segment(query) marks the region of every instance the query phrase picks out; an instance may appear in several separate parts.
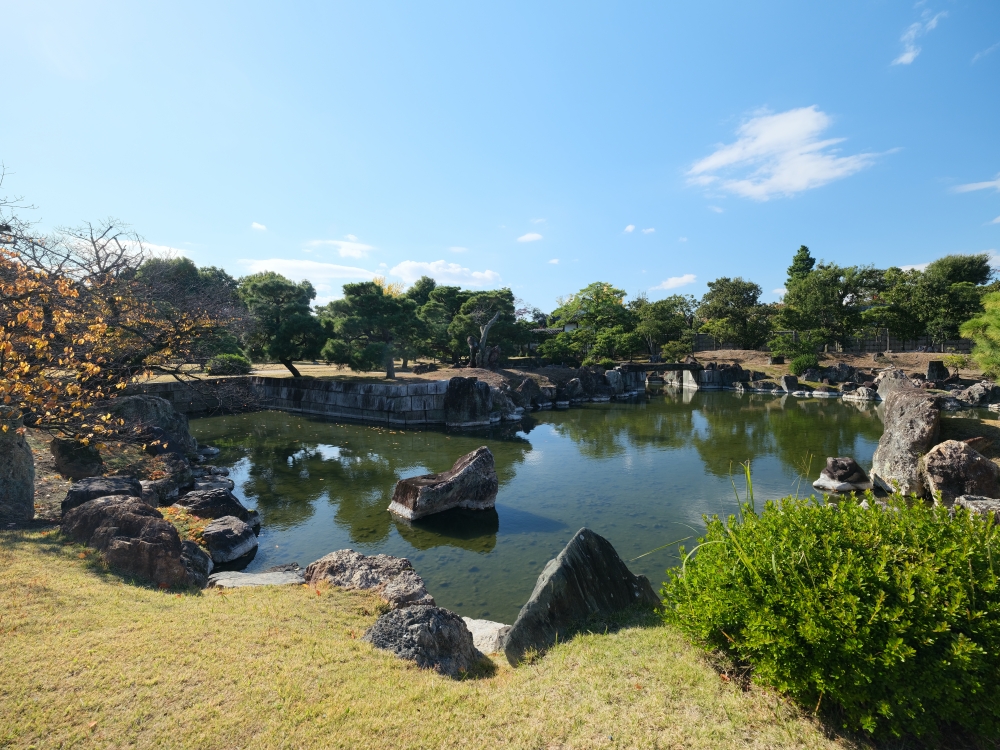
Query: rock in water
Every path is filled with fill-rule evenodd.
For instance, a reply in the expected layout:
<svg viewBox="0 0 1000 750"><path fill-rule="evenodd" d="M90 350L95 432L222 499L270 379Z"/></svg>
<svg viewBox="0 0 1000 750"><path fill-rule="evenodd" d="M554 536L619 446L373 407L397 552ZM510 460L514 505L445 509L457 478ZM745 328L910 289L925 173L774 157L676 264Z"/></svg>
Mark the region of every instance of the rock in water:
<svg viewBox="0 0 1000 750"><path fill-rule="evenodd" d="M310 564L305 571L305 583L315 586L320 580L345 589L371 590L395 609L413 605L435 605L435 600L426 590L423 580L413 569L409 560L382 554L371 556L366 556L352 550L348 549L333 552Z"/></svg>
<svg viewBox="0 0 1000 750"><path fill-rule="evenodd" d="M901 493L925 496L925 487L919 464L920 458L937 442L940 426L940 403L938 398L919 389L897 390L889 394L884 406L884 431L873 457L872 478L875 484L888 492L893 492L897 486Z"/></svg>
<svg viewBox="0 0 1000 750"><path fill-rule="evenodd" d="M622 393L624 389L624 381L621 372L615 369L605 371L605 379L608 386L614 395L618 395Z"/></svg>
<svg viewBox="0 0 1000 750"><path fill-rule="evenodd" d="M937 360L932 360L927 363L926 379L930 381L940 381L948 379L951 374L948 368L944 365L943 361Z"/></svg>
<svg viewBox="0 0 1000 750"><path fill-rule="evenodd" d="M505 638L511 629L510 625L487 620L464 617L462 618L472 635L475 647L484 654L490 654L497 653L502 650Z"/></svg>
<svg viewBox="0 0 1000 750"><path fill-rule="evenodd" d="M916 388L903 370L897 369L891 369L882 372L876 379L875 384L877 388L878 395L884 402L888 397L892 392L913 390Z"/></svg>
<svg viewBox="0 0 1000 750"><path fill-rule="evenodd" d="M565 634L569 628L593 615L614 613L634 605L658 606L660 602L646 578L632 574L608 540L585 528L577 533L555 559L549 561L539 577L529 600L522 608L505 641L504 650L509 663L516 666L530 649L544 649L555 643L559 633Z"/></svg>
<svg viewBox="0 0 1000 750"><path fill-rule="evenodd" d="M948 440L937 445L924 456L921 464L923 479L928 496L934 497L940 492L942 505L951 506L957 497L967 495L990 497L1000 497L1000 468L963 441Z"/></svg>
<svg viewBox="0 0 1000 750"><path fill-rule="evenodd" d="M182 508L192 515L202 518L216 519L228 516L233 516L252 526L260 527L260 517L257 511L248 510L228 489L220 488L219 489L197 490L189 492L179 499L174 505Z"/></svg>
<svg viewBox="0 0 1000 750"><path fill-rule="evenodd" d="M861 386L847 393L842 397L846 400L859 401L873 401L878 400L878 395L877 391L869 387Z"/></svg>
<svg viewBox="0 0 1000 750"><path fill-rule="evenodd" d="M199 588L205 588L214 567L211 557L202 548L192 541L182 541L181 562L186 569L193 584Z"/></svg>
<svg viewBox="0 0 1000 750"><path fill-rule="evenodd" d="M492 409L492 402L490 386L474 377L469 378L455 377L449 380L444 400L445 422L448 427L463 427L486 426L490 425L490 413Z"/></svg>
<svg viewBox="0 0 1000 750"><path fill-rule="evenodd" d="M493 456L487 447L483 446L457 460L451 470L438 474L431 474L401 479L395 486L389 511L410 520L456 507L480 510L493 508L498 490L498 480Z"/></svg>
<svg viewBox="0 0 1000 750"><path fill-rule="evenodd" d="M794 375L782 375L780 378L780 384L783 391L790 393L799 390L798 378Z"/></svg>
<svg viewBox="0 0 1000 750"><path fill-rule="evenodd" d="M828 457L826 466L821 472L820 476L812 485L817 489L827 492L840 492L863 491L871 489L873 485L865 470L851 457Z"/></svg>
<svg viewBox="0 0 1000 750"><path fill-rule="evenodd" d="M141 498L143 494L143 488L138 479L130 477L94 477L80 480L72 484L61 504L62 514L91 500L112 495Z"/></svg>
<svg viewBox="0 0 1000 750"><path fill-rule="evenodd" d="M234 516L224 516L213 521L205 527L202 535L213 561L216 565L233 562L255 553L258 547L258 541L251 526Z"/></svg>
<svg viewBox="0 0 1000 750"><path fill-rule="evenodd" d="M525 377L524 379L512 393L512 397L517 405L527 409L537 406L541 395L541 391L536 381L530 377Z"/></svg>
<svg viewBox="0 0 1000 750"><path fill-rule="evenodd" d="M77 541L100 550L109 565L131 575L147 579L159 585L168 586L187 585L192 582L188 572L182 561L182 543L174 526L164 519L156 509L131 496L118 495L94 499L70 510L64 515L61 528L62 532Z"/></svg>
<svg viewBox="0 0 1000 750"><path fill-rule="evenodd" d="M187 417L177 412L169 402L160 397L148 395L135 395L118 398L111 402L109 409L111 413L129 423L146 430L157 439L165 440L168 444L166 450L177 447L181 453L195 455L198 451L197 441L190 435Z"/></svg>
<svg viewBox="0 0 1000 750"><path fill-rule="evenodd" d="M3 419L2 424L7 428L5 432L0 431L0 520L8 522L18 522L31 521L34 517L34 482L35 476L33 455L24 437L16 432L21 426L21 420Z"/></svg>
<svg viewBox="0 0 1000 750"><path fill-rule="evenodd" d="M484 662L485 657L474 645L473 637L462 618L446 609L430 606L411 606L401 609L393 610L383 615L368 630L361 639L380 649L391 651L399 657L416 662L420 667L433 669L444 675L456 677L468 672Z"/></svg>
<svg viewBox="0 0 1000 750"><path fill-rule="evenodd" d="M93 445L84 445L77 440L60 438L53 438L49 446L56 470L65 477L76 480L102 475L104 466L99 452Z"/></svg>
<svg viewBox="0 0 1000 750"><path fill-rule="evenodd" d="M579 378L572 378L565 384L563 392L564 398L571 399L583 399L586 395L584 387Z"/></svg>

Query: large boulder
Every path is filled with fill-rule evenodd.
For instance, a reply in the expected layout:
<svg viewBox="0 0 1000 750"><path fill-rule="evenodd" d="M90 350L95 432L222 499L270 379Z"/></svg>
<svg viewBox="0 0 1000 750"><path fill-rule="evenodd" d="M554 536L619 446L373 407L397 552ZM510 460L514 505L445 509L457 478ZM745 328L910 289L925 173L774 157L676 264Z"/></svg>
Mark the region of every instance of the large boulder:
<svg viewBox="0 0 1000 750"><path fill-rule="evenodd" d="M158 466L166 475L156 480L141 480L143 501L155 506L170 505L181 495L183 490L191 487L194 482L194 476L188 460L181 455L174 453L165 453L158 460Z"/></svg>
<svg viewBox="0 0 1000 750"><path fill-rule="evenodd" d="M455 377L449 380L444 400L445 422L448 427L465 427L486 426L490 425L490 414L492 410L492 396L490 386L474 377L467 378Z"/></svg>
<svg viewBox="0 0 1000 750"><path fill-rule="evenodd" d="M879 399L877 391L872 388L864 386L860 386L845 392L843 396L844 400L861 401L875 401Z"/></svg>
<svg viewBox="0 0 1000 750"><path fill-rule="evenodd" d="M923 458L921 463L922 475L927 495L936 499L939 492L941 503L950 507L958 496L968 495L1000 498L1000 467L979 453L965 442L953 440L947 440L933 447Z"/></svg>
<svg viewBox="0 0 1000 750"><path fill-rule="evenodd" d="M423 580L413 569L409 560L382 554L367 557L351 549L334 551L306 567L305 578L306 583L314 586L322 581L346 589L372 591L392 607L399 608L414 605L434 606L435 600L426 590Z"/></svg>
<svg viewBox="0 0 1000 750"><path fill-rule="evenodd" d="M561 631L564 636L570 628L591 616L616 612L635 605L658 606L660 602L646 578L632 574L608 540L583 527L557 556L546 564L527 603L523 606L505 641L504 652L509 662L516 667L529 650L542 650L554 644Z"/></svg>
<svg viewBox="0 0 1000 750"><path fill-rule="evenodd" d="M186 416L177 412L169 402L160 397L148 395L135 395L117 398L110 402L107 410L115 416L138 428L152 439L161 441L160 449L168 450L172 447L179 448L182 453L190 455L197 455L198 448L197 441L191 436Z"/></svg>
<svg viewBox="0 0 1000 750"><path fill-rule="evenodd" d="M872 488L872 482L862 467L852 457L828 457L826 466L822 471L819 478L813 483L814 488L827 492L833 492L837 493L868 490Z"/></svg>
<svg viewBox="0 0 1000 750"><path fill-rule="evenodd" d="M5 419L0 415L0 424L4 428L0 433L0 520L7 522L20 522L31 521L34 517L34 483L35 475L33 454L23 435L19 434L18 430L22 425L20 419Z"/></svg>
<svg viewBox="0 0 1000 750"><path fill-rule="evenodd" d="M563 386L562 393L562 398L573 400L578 400L586 397L586 393L580 379L578 378L572 378Z"/></svg>
<svg viewBox="0 0 1000 750"><path fill-rule="evenodd" d="M523 381L512 392L512 398L518 406L528 409L539 405L539 401L541 397L541 391L537 382L532 377L525 377Z"/></svg>
<svg viewBox="0 0 1000 750"><path fill-rule="evenodd" d="M970 386L963 391L952 394L962 402L970 406L987 406L999 396L1000 388L992 383L985 380Z"/></svg>
<svg viewBox="0 0 1000 750"><path fill-rule="evenodd" d="M876 377L875 384L877 388L878 395L883 401L887 399L890 393L913 390L916 388L910 379L902 369L890 369L882 372Z"/></svg>
<svg viewBox="0 0 1000 750"><path fill-rule="evenodd" d="M192 584L200 588L205 588L208 584L214 565L210 555L193 541L182 541L181 563L187 571Z"/></svg>
<svg viewBox="0 0 1000 750"><path fill-rule="evenodd" d="M62 514L91 500L107 496L129 496L137 498L143 498L143 488L139 480L132 477L94 477L80 480L72 484L61 504Z"/></svg>
<svg viewBox="0 0 1000 750"><path fill-rule="evenodd" d="M52 439L49 446L55 468L62 476L77 480L102 475L104 466L102 458L97 448L90 444L85 445L77 440L57 437Z"/></svg>
<svg viewBox="0 0 1000 750"><path fill-rule="evenodd" d="M182 560L182 544L176 529L155 509L133 496L115 495L91 500L70 510L64 515L61 527L62 533L77 541L99 550L108 564L128 574L149 580L165 587L187 585L193 582Z"/></svg>
<svg viewBox="0 0 1000 750"><path fill-rule="evenodd" d="M259 547L257 537L250 525L234 516L223 516L211 522L204 528L202 536L215 565L237 562L247 558L248 563Z"/></svg>
<svg viewBox="0 0 1000 750"><path fill-rule="evenodd" d="M457 507L480 510L493 508L498 490L498 482L493 455L487 447L483 446L457 460L450 470L437 474L430 474L401 479L395 486L389 511L410 520Z"/></svg>
<svg viewBox="0 0 1000 750"><path fill-rule="evenodd" d="M795 375L788 374L780 376L780 385L782 390L789 393L799 390L799 384L798 379Z"/></svg>
<svg viewBox="0 0 1000 750"><path fill-rule="evenodd" d="M888 492L893 492L896 487L903 494L925 495L925 487L919 465L920 459L937 441L940 429L940 403L937 397L917 389L903 390L889 393L884 405L883 419L884 431L874 454L871 477L875 484Z"/></svg>
<svg viewBox="0 0 1000 750"><path fill-rule="evenodd" d="M613 369L605 372L605 379L608 386L614 395L618 395L622 393L624 389L624 380L620 371Z"/></svg>
<svg viewBox="0 0 1000 750"><path fill-rule="evenodd" d="M506 385L501 388L491 387L491 397L492 409L494 414L499 414L504 421L515 421L520 418L521 410L514 401L511 396L512 393Z"/></svg>
<svg viewBox="0 0 1000 750"><path fill-rule="evenodd" d="M575 379L580 382L584 397L603 396L611 396L611 391L608 386L605 375L606 373L603 367L597 366L590 366L577 368Z"/></svg>
<svg viewBox="0 0 1000 750"><path fill-rule="evenodd" d="M258 511L247 509L230 490L223 488L206 490L197 490L189 492L179 499L174 505L182 508L192 515L202 518L216 519L228 516L234 516L252 527L260 525L260 517Z"/></svg>
<svg viewBox="0 0 1000 750"><path fill-rule="evenodd" d="M949 369L944 365L943 361L937 360L932 360L927 363L926 378L929 381L942 381L948 379L951 375Z"/></svg>
<svg viewBox="0 0 1000 750"><path fill-rule="evenodd" d="M474 669L487 659L474 645L473 637L462 618L451 611L433 606L411 606L401 609L393 610L383 615L367 630L362 639L377 648L390 651L402 658L416 662L418 666L435 670L447 676L458 677Z"/></svg>

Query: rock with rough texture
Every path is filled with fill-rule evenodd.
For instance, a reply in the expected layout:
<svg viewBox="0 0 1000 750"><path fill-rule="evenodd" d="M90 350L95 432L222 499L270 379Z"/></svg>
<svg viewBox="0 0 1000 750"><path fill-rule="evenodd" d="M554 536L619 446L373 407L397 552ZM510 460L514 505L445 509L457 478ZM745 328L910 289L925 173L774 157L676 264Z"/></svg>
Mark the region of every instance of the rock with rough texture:
<svg viewBox="0 0 1000 750"><path fill-rule="evenodd" d="M187 569L182 562L182 543L174 526L164 519L157 510L133 496L115 495L90 500L69 510L63 517L61 528L63 534L100 551L108 564L128 574L149 580L156 584L166 587L188 585L192 582Z"/></svg>
<svg viewBox="0 0 1000 750"><path fill-rule="evenodd" d="M605 372L604 376L607 384L614 396L622 393L624 389L624 380L620 371L613 369Z"/></svg>
<svg viewBox="0 0 1000 750"><path fill-rule="evenodd" d="M864 491L871 489L873 485L865 470L851 457L828 457L826 465L819 477L812 485L817 489L827 492L841 492Z"/></svg>
<svg viewBox="0 0 1000 750"><path fill-rule="evenodd" d="M164 477L154 480L141 480L143 500L154 506L171 505L181 494L183 489L190 487L194 480L194 475L186 458L175 453L168 453L161 456L159 464L166 473Z"/></svg>
<svg viewBox="0 0 1000 750"><path fill-rule="evenodd" d="M920 457L936 444L939 435L940 415L939 398L918 389L892 391L885 402L883 415L884 431L874 455L871 477L875 484L888 492L893 492L896 486L902 494L925 495L925 487L920 468Z"/></svg>
<svg viewBox="0 0 1000 750"><path fill-rule="evenodd" d="M306 568L305 577L306 583L314 586L322 581L347 589L372 591L395 609L412 605L434 605L435 601L427 591L423 581L413 569L409 560L382 554L367 557L351 549L333 552L312 563Z"/></svg>
<svg viewBox="0 0 1000 750"><path fill-rule="evenodd" d="M512 626L501 623L487 620L464 617L462 618L472 635L475 647L484 654L498 653L502 650L504 641Z"/></svg>
<svg viewBox="0 0 1000 750"><path fill-rule="evenodd" d="M103 472L104 465L99 450L92 445L84 445L76 440L56 437L52 439L49 446L55 468L62 476L77 480L91 477L100 476Z"/></svg>
<svg viewBox="0 0 1000 750"><path fill-rule="evenodd" d="M646 578L632 574L609 541L585 527L576 534L558 556L546 564L527 603L523 606L505 641L504 652L509 662L515 667L529 650L542 650L555 643L560 633L564 634L576 624L594 615L613 613L635 605L658 606L660 602Z"/></svg>
<svg viewBox="0 0 1000 750"><path fill-rule="evenodd" d="M986 406L992 401L996 400L997 393L1000 389L992 383L988 381L981 381L970 386L963 391L954 393L955 397L965 404L972 406Z"/></svg>
<svg viewBox="0 0 1000 750"><path fill-rule="evenodd" d="M70 510L96 498L115 495L124 495L142 499L143 491L141 483L133 477L95 477L81 480L72 484L61 504L62 514Z"/></svg>
<svg viewBox="0 0 1000 750"><path fill-rule="evenodd" d="M798 378L794 375L788 374L780 376L780 385L783 391L790 393L799 390Z"/></svg>
<svg viewBox="0 0 1000 750"><path fill-rule="evenodd" d="M181 562L187 571L192 584L199 588L206 588L214 566L210 555L193 541L182 541Z"/></svg>
<svg viewBox="0 0 1000 750"><path fill-rule="evenodd" d="M390 651L401 658L413 661L422 668L433 669L446 676L457 677L472 670L484 662L485 657L474 645L473 637L462 618L449 610L431 606L412 606L391 611L381 616L366 632L362 639L377 648Z"/></svg>
<svg viewBox="0 0 1000 750"><path fill-rule="evenodd" d="M21 426L21 420L0 420L0 424L7 428L5 432L0 431L0 520L7 522L20 522L31 521L34 517L34 484L35 476L33 455L24 437L16 432Z"/></svg>
<svg viewBox="0 0 1000 750"><path fill-rule="evenodd" d="M288 585L302 585L305 581L302 570L296 571L281 571L254 573L247 573L232 571L224 571L211 575L208 580L208 588L233 588Z"/></svg>
<svg viewBox="0 0 1000 750"><path fill-rule="evenodd" d="M395 486L389 511L410 520L457 507L478 510L493 509L498 489L498 483L493 456L487 447L483 446L457 460L451 469L445 472L401 479Z"/></svg>
<svg viewBox="0 0 1000 750"><path fill-rule="evenodd" d="M448 427L465 427L486 426L490 425L490 414L492 410L492 396L490 386L474 377L467 378L455 377L449 380L444 400L445 422Z"/></svg>
<svg viewBox="0 0 1000 750"><path fill-rule="evenodd" d="M206 490L195 490L187 493L177 501L174 505L182 508L192 515L202 518L217 519L226 516L233 516L252 526L260 526L260 517L257 511L247 509L228 489L218 488Z"/></svg>
<svg viewBox="0 0 1000 750"><path fill-rule="evenodd" d="M994 524L1000 524L1000 499L970 495L964 495L955 499L954 507L967 509L971 513L981 515L985 515L992 514Z"/></svg>
<svg viewBox="0 0 1000 750"><path fill-rule="evenodd" d="M213 561L216 565L233 562L256 553L258 546L258 541L252 527L245 522L234 516L224 516L213 521L205 527L202 536Z"/></svg>
<svg viewBox="0 0 1000 750"><path fill-rule="evenodd" d="M586 393L580 379L578 378L572 378L567 382L563 388L563 397L571 400L586 398Z"/></svg>
<svg viewBox="0 0 1000 750"><path fill-rule="evenodd" d="M503 421L514 421L520 418L522 411L513 400L511 391L505 385L501 388L491 387L491 398L493 413L499 413Z"/></svg>
<svg viewBox="0 0 1000 750"><path fill-rule="evenodd" d="M910 379L902 369L890 369L882 372L876 377L875 383L877 387L878 395L883 401L887 399L889 394L895 392L903 390L909 391L916 388Z"/></svg>
<svg viewBox="0 0 1000 750"><path fill-rule="evenodd" d="M926 454L921 462L922 476L928 496L936 499L940 492L940 502L947 506L951 506L956 498L963 495L972 495L988 497L1000 497L1000 468L963 441L949 440L937 445Z"/></svg>
<svg viewBox="0 0 1000 750"><path fill-rule="evenodd" d="M944 365L943 361L937 360L932 360L927 363L926 379L929 381L940 381L948 379L951 374L948 368Z"/></svg>
<svg viewBox="0 0 1000 750"><path fill-rule="evenodd" d="M525 377L524 379L512 393L512 397L517 405L527 409L538 406L541 395L541 391L536 381L530 377Z"/></svg>
<svg viewBox="0 0 1000 750"><path fill-rule="evenodd" d="M167 443L166 449L170 448L171 442L185 454L196 454L198 450L197 442L190 434L187 417L177 412L169 402L160 397L148 395L134 395L114 399L108 409L114 416L123 419L128 423L144 429L156 439L166 439ZM162 435L156 430L162 430Z"/></svg>
<svg viewBox="0 0 1000 750"><path fill-rule="evenodd" d="M878 393L872 388L864 386L860 386L855 389L848 392L844 393L843 397L845 400L862 401L874 401L878 400Z"/></svg>

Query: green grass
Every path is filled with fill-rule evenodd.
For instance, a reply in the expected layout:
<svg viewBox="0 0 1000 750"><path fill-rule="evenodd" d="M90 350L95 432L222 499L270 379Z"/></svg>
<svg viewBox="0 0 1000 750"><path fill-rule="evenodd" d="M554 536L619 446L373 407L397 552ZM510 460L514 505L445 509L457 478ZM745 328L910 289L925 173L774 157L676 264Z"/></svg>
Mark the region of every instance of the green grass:
<svg viewBox="0 0 1000 750"><path fill-rule="evenodd" d="M376 617L378 602L363 593L291 587L220 592L160 591L124 580L106 570L93 553L63 541L55 531L8 531L0 536L0 747L369 748L481 747L528 748L829 748L849 745L826 737L821 726L769 690L752 687L747 692L727 681L674 629L647 615L609 634L585 634L561 644L535 662L515 670L501 662L492 677L457 682L376 650L358 639Z"/></svg>

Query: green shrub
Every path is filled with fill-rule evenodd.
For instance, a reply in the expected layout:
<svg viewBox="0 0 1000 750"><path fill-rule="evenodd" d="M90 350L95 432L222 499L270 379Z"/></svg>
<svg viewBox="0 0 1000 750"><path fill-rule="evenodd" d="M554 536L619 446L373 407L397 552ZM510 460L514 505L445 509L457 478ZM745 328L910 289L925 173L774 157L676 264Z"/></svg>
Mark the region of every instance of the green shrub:
<svg viewBox="0 0 1000 750"><path fill-rule="evenodd" d="M707 519L707 533L687 556L681 548L682 565L670 570L662 591L665 617L710 651L720 649L753 668L753 678L787 693L800 703L851 730L862 730L874 736L934 736L954 725L974 734L995 735L1000 726L1000 531L989 516L973 516L959 509L951 519L948 508L908 504L899 496L890 499L888 509L879 509L869 493L867 510L851 498L834 505L795 497L768 503L759 515L746 503L739 519Z"/></svg>
<svg viewBox="0 0 1000 750"><path fill-rule="evenodd" d="M677 362L693 352L693 347L689 341L669 341L662 346L661 351L662 359L666 362Z"/></svg>
<svg viewBox="0 0 1000 750"><path fill-rule="evenodd" d="M790 371L797 376L812 368L817 368L819 364L817 355L813 354L804 354L796 357L789 363Z"/></svg>
<svg viewBox="0 0 1000 750"><path fill-rule="evenodd" d="M597 364L604 368L606 370L612 369L617 366L617 362L614 360L609 358L605 358L600 360Z"/></svg>
<svg viewBox="0 0 1000 750"><path fill-rule="evenodd" d="M951 369L961 370L962 369L968 369L970 364L970 357L966 355L954 354L942 356L942 361L945 366Z"/></svg>
<svg viewBox="0 0 1000 750"><path fill-rule="evenodd" d="M773 356L782 356L788 359L793 359L802 355L814 355L824 343L823 338L815 332L808 331L798 335L797 339L792 334L781 334L768 341L768 349Z"/></svg>
<svg viewBox="0 0 1000 750"><path fill-rule="evenodd" d="M205 366L206 371L211 375L242 375L250 373L252 366L250 360L243 356L238 354L219 354L210 358Z"/></svg>

